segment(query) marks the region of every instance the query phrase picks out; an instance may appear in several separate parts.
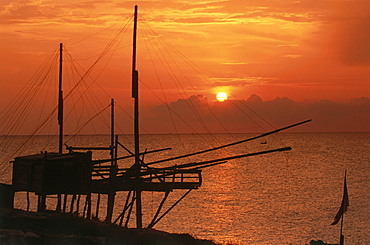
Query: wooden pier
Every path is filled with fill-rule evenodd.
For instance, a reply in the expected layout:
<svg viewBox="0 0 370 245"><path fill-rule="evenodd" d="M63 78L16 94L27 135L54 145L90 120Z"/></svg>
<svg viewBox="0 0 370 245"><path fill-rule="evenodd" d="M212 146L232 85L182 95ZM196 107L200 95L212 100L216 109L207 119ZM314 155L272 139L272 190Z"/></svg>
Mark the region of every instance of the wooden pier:
<svg viewBox="0 0 370 245"><path fill-rule="evenodd" d="M113 219L114 196L119 192L127 192L127 196L123 210L113 222L128 226L130 217L132 217L133 205L137 200L136 191L164 192L164 196L152 221L147 227L152 227L160 220L157 220L161 210L170 193L176 190L188 190L170 209L176 206L191 190L200 188L202 181L201 170L197 169L161 169L145 167L140 167L139 179L136 178L137 174L133 171L134 167L128 168L117 168L116 165L101 165L101 160L97 161L98 165L92 160L92 151L80 152L71 151L78 149L87 149L79 147L75 149L69 146L70 153L51 153L45 152L33 155L16 157L13 163L13 180L12 187L15 192L23 191L27 192L27 209L29 209L29 193L35 193L38 197L38 203L37 210L41 212L46 210L46 202L47 198L57 198L56 212L68 212L75 213L89 219L94 217L99 219L100 195L108 195L108 202L105 221L111 223ZM94 214L91 207L92 202L91 195L97 193L96 210ZM80 208L80 202L81 196L85 196L85 203L83 208ZM99 148L99 150L112 150L111 146L106 148ZM67 201L68 196L72 197L69 204ZM64 201L62 201L62 195L64 195ZM166 215L169 210L164 212Z"/></svg>

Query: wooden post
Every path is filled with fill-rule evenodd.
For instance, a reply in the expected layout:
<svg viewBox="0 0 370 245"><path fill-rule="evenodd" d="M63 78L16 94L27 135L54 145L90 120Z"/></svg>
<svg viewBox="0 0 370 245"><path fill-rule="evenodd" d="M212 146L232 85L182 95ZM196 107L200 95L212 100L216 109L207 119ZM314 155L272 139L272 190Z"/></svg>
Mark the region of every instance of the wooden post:
<svg viewBox="0 0 370 245"><path fill-rule="evenodd" d="M136 4L134 14L133 42L133 48L132 71L132 96L134 99L134 129L135 151L135 170L136 174L135 178L136 210L136 224L137 228L142 228L142 209L141 194L142 190L141 189L140 170L141 168L139 154L140 156L139 139L139 99L138 92L139 88L138 81L138 72L136 69L136 49L137 29L137 25L138 7Z"/></svg>
<svg viewBox="0 0 370 245"><path fill-rule="evenodd" d="M59 84L58 103L58 114L59 134L59 153L62 153L63 147L63 93L62 78L62 74L63 50L63 45L64 44L60 43L60 47L59 68Z"/></svg>
<svg viewBox="0 0 370 245"><path fill-rule="evenodd" d="M121 214L120 215L115 222L119 220L118 219L120 219L120 221L119 225L122 226L123 218L124 220L125 213L127 210L129 206L129 201L132 191L129 191L127 196L123 210Z"/></svg>
<svg viewBox="0 0 370 245"><path fill-rule="evenodd" d="M158 216L159 215L162 208L165 202L168 197L169 193L169 191L167 191L166 190L165 195L160 204L155 215L154 216L151 222L148 226L148 228L152 228L153 227Z"/></svg>
<svg viewBox="0 0 370 245"><path fill-rule="evenodd" d="M64 44L60 43L59 56L59 78L58 99L58 115L59 135L59 153L62 154L63 150L63 117L64 119L63 112L64 108L63 95L62 74L63 70L63 45ZM56 210L57 212L61 212L61 201L62 197L60 193L57 196L57 205Z"/></svg>
<svg viewBox="0 0 370 245"><path fill-rule="evenodd" d="M80 200L81 194L78 194L76 206L76 214L78 215L79 214L79 210Z"/></svg>
<svg viewBox="0 0 370 245"><path fill-rule="evenodd" d="M109 190L108 197L107 214L105 222L110 223L111 223L113 213L115 197L116 194L115 189L116 166L116 162L115 158L116 158L115 154L116 152L115 148L117 148L117 143L115 143L114 132L114 99L112 99L111 102L111 153L110 151L111 157L111 163L109 175Z"/></svg>
<svg viewBox="0 0 370 245"><path fill-rule="evenodd" d="M76 194L74 194L73 193L70 207L70 211L68 212L73 213L73 208L76 197Z"/></svg>
<svg viewBox="0 0 370 245"><path fill-rule="evenodd" d="M98 221L99 212L100 202L100 193L98 193L98 195L96 207L96 213L95 217Z"/></svg>
<svg viewBox="0 0 370 245"><path fill-rule="evenodd" d="M56 212L61 212L61 203L62 195L63 194L59 193L57 195L57 201Z"/></svg>
<svg viewBox="0 0 370 245"><path fill-rule="evenodd" d="M38 194L38 212L42 212L46 210L46 194L44 194L44 187L42 183L41 188L41 194ZM44 153L43 166L45 170L45 166L47 163L47 151L45 151Z"/></svg>
<svg viewBox="0 0 370 245"><path fill-rule="evenodd" d="M133 194L131 203L132 203L130 206L126 220L125 224L124 228L125 226L127 229L128 225L128 224L132 210L132 209L134 205L133 204L136 199L135 194L136 196L136 191L134 191Z"/></svg>
<svg viewBox="0 0 370 245"><path fill-rule="evenodd" d="M28 190L26 196L27 194L27 207L26 211L29 211L30 203L29 195L29 191Z"/></svg>
<svg viewBox="0 0 370 245"><path fill-rule="evenodd" d="M64 194L63 209L63 213L66 213L66 208L68 195L66 194Z"/></svg>
<svg viewBox="0 0 370 245"><path fill-rule="evenodd" d="M11 185L0 183L0 208L14 208L14 193L13 186ZM27 192L27 199L28 197L28 190Z"/></svg>
<svg viewBox="0 0 370 245"><path fill-rule="evenodd" d="M87 208L87 204L88 200L86 195L85 204L84 205L82 217L85 218L85 216Z"/></svg>
<svg viewBox="0 0 370 245"><path fill-rule="evenodd" d="M38 210L36 211L41 212L42 212L46 210L46 195L44 194L39 194L38 197Z"/></svg>
<svg viewBox="0 0 370 245"><path fill-rule="evenodd" d="M87 198L86 196L87 200L87 213L86 217L87 219L91 219L91 193L88 193Z"/></svg>

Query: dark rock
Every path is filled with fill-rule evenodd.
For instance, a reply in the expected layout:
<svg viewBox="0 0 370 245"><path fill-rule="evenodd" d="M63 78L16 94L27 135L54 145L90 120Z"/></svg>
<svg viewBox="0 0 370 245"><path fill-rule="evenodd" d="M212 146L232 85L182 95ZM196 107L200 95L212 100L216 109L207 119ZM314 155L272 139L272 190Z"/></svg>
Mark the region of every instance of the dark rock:
<svg viewBox="0 0 370 245"><path fill-rule="evenodd" d="M78 244L89 245L172 245L215 245L213 241L196 239L188 234L172 234L165 232L152 229L132 229L120 227L121 226L90 220L86 220L80 217L70 214L53 212L51 211L41 213L37 213L14 209L0 209L0 244L9 245L35 244L72 245Z"/></svg>

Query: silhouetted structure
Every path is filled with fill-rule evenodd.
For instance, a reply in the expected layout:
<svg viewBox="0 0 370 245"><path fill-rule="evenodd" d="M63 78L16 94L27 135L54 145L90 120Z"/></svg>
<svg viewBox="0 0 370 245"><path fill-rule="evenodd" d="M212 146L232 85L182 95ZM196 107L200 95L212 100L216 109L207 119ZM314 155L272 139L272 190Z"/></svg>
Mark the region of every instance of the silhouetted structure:
<svg viewBox="0 0 370 245"><path fill-rule="evenodd" d="M220 149L260 138L311 121L309 120L282 128L247 139L218 147L148 163L144 163L144 155L170 149L170 148L141 152L139 146L138 104L139 96L138 72L136 68L136 50L137 6L135 6L134 20L132 74L132 96L134 100L134 122L135 151L131 152L118 141L118 136L114 136L114 103L112 99L112 110L111 141L109 147L73 147L67 146L68 153L63 153L63 103L62 80L62 65L60 65L58 118L59 126L59 153L50 153L46 152L34 155L16 157L13 166L13 185L14 191L27 191L27 210L29 206L28 193L33 192L38 195L38 210L43 212L46 208L46 200L49 195L57 195L57 211L67 212L67 196L72 195L69 212L80 214L87 218L92 218L91 193L97 194L95 218L99 217L100 195L104 194L108 195L106 222L112 222L114 203L116 193L126 191L127 195L122 211L113 222L127 227L134 208L136 209L136 228L142 228L142 202L141 198L142 192L149 191L163 192L164 196L148 227L152 227L157 223L187 195L193 190L199 188L202 183L202 169L224 163L230 160L275 152L291 150L290 147L279 148L260 152L250 153L223 158L162 167L154 167L158 164L175 160ZM175 190L187 190L171 207L162 213L162 208L170 193ZM110 152L110 159L100 160L92 160L93 150L106 150ZM128 168L120 168L117 161L134 157L134 164ZM118 157L118 150L121 146L128 154L122 157ZM84 208L80 211L80 201L82 195L86 196ZM63 44L60 44L60 63L62 63ZM62 195L64 195L64 200L62 205Z"/></svg>

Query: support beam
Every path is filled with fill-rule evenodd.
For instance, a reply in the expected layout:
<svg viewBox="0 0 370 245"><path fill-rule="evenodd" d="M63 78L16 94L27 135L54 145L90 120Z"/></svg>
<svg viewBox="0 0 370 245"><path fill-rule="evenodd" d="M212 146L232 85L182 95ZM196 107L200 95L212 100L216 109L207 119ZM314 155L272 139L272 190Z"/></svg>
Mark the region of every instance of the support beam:
<svg viewBox="0 0 370 245"><path fill-rule="evenodd" d="M150 224L149 223L148 228L152 228L153 227L158 216L163 206L163 205L167 199L169 195L170 192L168 191L164 193L166 194L165 195L160 204L155 215L154 215L152 220Z"/></svg>
<svg viewBox="0 0 370 245"><path fill-rule="evenodd" d="M138 79L138 72L136 69L136 53L137 31L137 27L138 7L139 6L135 5L134 16L133 40L133 46L132 69L132 96L134 99L134 131L135 153L135 174L136 172L135 181L136 203L136 228L142 228L142 217L141 188L140 171L141 167L140 164L139 131L139 99L138 92L139 88Z"/></svg>
<svg viewBox="0 0 370 245"><path fill-rule="evenodd" d="M177 201L164 213L156 220L151 222L150 226L147 227L150 228L151 228L156 224L166 215L183 199L184 198L193 190L191 189L190 189Z"/></svg>

